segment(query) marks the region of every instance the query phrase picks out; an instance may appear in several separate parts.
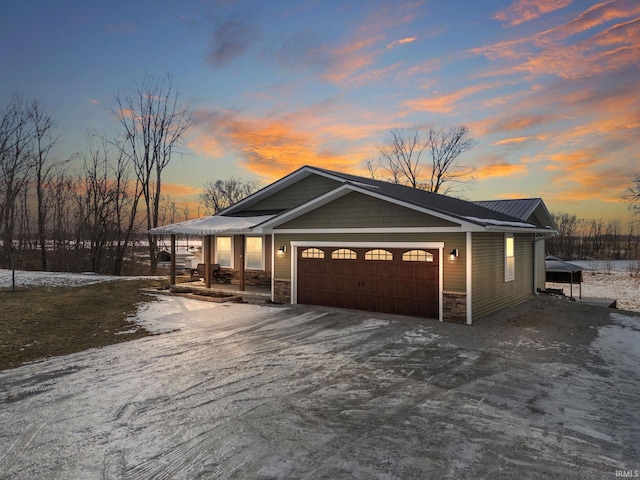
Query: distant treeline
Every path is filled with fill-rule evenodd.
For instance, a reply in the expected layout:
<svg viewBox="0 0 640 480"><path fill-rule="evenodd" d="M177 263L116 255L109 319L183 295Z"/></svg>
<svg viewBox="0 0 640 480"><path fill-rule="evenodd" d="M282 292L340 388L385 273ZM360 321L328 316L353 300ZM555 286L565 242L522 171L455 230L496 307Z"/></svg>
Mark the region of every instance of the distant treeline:
<svg viewBox="0 0 640 480"><path fill-rule="evenodd" d="M636 232L638 226L631 222L625 226L620 220L601 220L585 219L565 213L552 214L558 230L558 235L546 240L546 246L548 254L553 255L564 260L586 259L603 260L640 260L640 232Z"/></svg>
<svg viewBox="0 0 640 480"><path fill-rule="evenodd" d="M168 221L177 221L178 207L161 194L162 172L185 143L185 134L194 121L189 108L182 105L170 74L165 77L148 76L136 83L132 91L116 94L108 110L118 127L114 135L87 132L87 144L83 151L71 157L59 157L53 153L60 140L55 122L38 101L25 101L18 95L13 96L5 106L0 105L0 266L44 270L86 271L117 274L127 273L127 263L136 257L130 253L138 246L145 244L151 273L155 272L157 265L157 238L146 232ZM181 220L190 216L183 208ZM143 234L145 242L138 241Z"/></svg>

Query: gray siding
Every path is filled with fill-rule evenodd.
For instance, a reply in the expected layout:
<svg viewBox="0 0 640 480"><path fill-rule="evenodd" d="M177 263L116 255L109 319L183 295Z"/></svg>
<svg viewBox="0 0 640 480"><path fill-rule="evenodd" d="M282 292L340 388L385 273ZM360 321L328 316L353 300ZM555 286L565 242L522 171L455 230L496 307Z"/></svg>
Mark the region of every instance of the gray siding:
<svg viewBox="0 0 640 480"><path fill-rule="evenodd" d="M472 312L474 320L505 307L515 305L533 297L533 263L534 235L515 235L515 280L505 282L504 261L504 233L473 233L472 238Z"/></svg>
<svg viewBox="0 0 640 480"><path fill-rule="evenodd" d="M313 174L280 191L275 193L261 201L246 208L242 211L248 213L254 211L279 211L295 207L326 193L336 188L340 183L322 176Z"/></svg>
<svg viewBox="0 0 640 480"><path fill-rule="evenodd" d="M291 259L292 251L290 241L320 241L324 242L335 241L337 246L342 242L445 242L444 253L442 257L444 290L464 293L466 289L466 271L465 266L466 258L464 233L440 233L384 234L293 234L275 234L274 250L283 245L287 246L286 253L282 256L274 255L274 278L278 280L291 280ZM456 247L459 251L459 257L452 262L449 257L449 251Z"/></svg>
<svg viewBox="0 0 640 480"><path fill-rule="evenodd" d="M346 228L406 227L447 227L458 226L455 223L429 215L363 194L354 192L337 199L304 215L279 226L280 229Z"/></svg>

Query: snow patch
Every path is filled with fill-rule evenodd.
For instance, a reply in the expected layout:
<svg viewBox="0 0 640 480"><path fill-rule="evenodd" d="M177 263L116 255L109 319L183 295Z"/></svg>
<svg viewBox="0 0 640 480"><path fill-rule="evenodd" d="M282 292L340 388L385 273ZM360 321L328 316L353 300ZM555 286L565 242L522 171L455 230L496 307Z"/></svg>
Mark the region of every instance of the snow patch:
<svg viewBox="0 0 640 480"><path fill-rule="evenodd" d="M163 279L167 278L162 276L123 276L99 275L92 272L87 272L80 274L61 272L51 272L25 271L15 270L15 276L16 286L22 287L29 286L68 287L75 287L89 285L104 282L122 280ZM7 288L12 286L12 270L0 269L0 288Z"/></svg>

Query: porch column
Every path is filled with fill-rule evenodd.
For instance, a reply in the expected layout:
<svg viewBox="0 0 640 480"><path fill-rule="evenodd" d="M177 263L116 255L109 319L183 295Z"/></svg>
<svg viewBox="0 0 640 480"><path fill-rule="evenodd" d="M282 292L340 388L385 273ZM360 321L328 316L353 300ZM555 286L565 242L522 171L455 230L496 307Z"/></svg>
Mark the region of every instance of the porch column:
<svg viewBox="0 0 640 480"><path fill-rule="evenodd" d="M211 243L211 235L205 235L204 239L203 252L204 267L205 279L205 288L211 288L211 257L210 253Z"/></svg>
<svg viewBox="0 0 640 480"><path fill-rule="evenodd" d="M170 279L170 284L175 286L176 280L176 235L171 233L171 256Z"/></svg>
<svg viewBox="0 0 640 480"><path fill-rule="evenodd" d="M240 268L239 287L240 291L245 291L245 257L246 243L246 239L245 235L240 235Z"/></svg>

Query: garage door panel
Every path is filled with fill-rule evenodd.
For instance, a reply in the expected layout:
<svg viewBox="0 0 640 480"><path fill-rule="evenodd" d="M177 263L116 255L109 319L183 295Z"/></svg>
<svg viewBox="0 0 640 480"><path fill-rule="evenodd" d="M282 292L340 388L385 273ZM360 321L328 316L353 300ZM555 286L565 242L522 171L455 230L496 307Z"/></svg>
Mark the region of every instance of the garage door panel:
<svg viewBox="0 0 640 480"><path fill-rule="evenodd" d="M332 259L331 252L336 249L325 248L325 258L303 258L299 252L297 260L297 297L299 303L304 303L374 311L433 317L438 317L439 295L439 270L437 250L428 250L434 261L402 261L402 255L405 250L392 248L393 260L365 260L365 252L373 249L363 248L353 249L357 254L357 259Z"/></svg>

